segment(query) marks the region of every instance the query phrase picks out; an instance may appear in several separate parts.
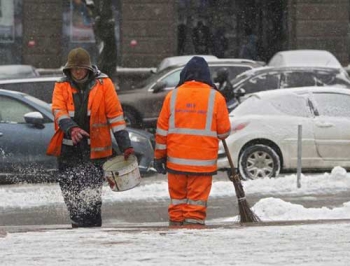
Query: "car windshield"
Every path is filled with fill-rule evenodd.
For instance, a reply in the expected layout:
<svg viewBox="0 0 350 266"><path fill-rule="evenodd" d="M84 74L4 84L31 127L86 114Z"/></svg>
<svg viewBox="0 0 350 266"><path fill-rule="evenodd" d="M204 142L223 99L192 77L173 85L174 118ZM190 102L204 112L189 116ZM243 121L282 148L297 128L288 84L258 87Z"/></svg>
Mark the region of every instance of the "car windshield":
<svg viewBox="0 0 350 266"><path fill-rule="evenodd" d="M33 97L29 95L25 95L25 98L41 107L51 113L51 108L49 104L37 98Z"/></svg>

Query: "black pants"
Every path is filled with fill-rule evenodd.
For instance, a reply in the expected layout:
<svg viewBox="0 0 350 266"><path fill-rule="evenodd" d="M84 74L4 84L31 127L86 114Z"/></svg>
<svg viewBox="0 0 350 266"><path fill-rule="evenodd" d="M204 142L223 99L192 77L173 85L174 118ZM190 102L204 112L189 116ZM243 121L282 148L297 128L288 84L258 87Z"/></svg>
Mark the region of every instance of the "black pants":
<svg viewBox="0 0 350 266"><path fill-rule="evenodd" d="M80 160L76 159L71 161L63 160L59 160L59 183L65 203L70 214L70 218L74 227L93 227L102 225L101 209L102 205L102 199L103 171L101 165L92 163L91 160Z"/></svg>

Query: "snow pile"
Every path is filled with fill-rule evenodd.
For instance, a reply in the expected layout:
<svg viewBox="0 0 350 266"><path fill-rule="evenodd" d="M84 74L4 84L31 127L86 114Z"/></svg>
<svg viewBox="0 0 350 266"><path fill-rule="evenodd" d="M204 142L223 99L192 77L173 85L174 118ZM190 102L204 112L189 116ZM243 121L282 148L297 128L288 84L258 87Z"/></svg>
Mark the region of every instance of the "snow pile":
<svg viewBox="0 0 350 266"><path fill-rule="evenodd" d="M301 205L289 203L277 198L266 198L262 199L253 206L254 211L262 221L275 221L279 220L283 221L294 220L311 220L334 219L350 219L350 202L344 203L342 207L330 209L325 207L319 208L306 208Z"/></svg>

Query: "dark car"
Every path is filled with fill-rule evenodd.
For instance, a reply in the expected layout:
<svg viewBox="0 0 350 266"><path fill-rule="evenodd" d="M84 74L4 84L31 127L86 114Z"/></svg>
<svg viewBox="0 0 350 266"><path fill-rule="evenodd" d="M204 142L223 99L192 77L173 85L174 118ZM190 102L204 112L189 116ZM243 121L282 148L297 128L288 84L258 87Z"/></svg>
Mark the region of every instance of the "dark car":
<svg viewBox="0 0 350 266"><path fill-rule="evenodd" d="M32 96L40 99L48 103L52 103L52 95L54 87L56 81L61 78L56 76L52 77L44 77L28 78L14 79L0 80L0 89L15 91L26 93Z"/></svg>
<svg viewBox="0 0 350 266"><path fill-rule="evenodd" d="M129 125L133 127L141 127L150 128L155 127L164 99L168 92L175 88L179 81L180 77L180 73L186 63L184 62L181 64L169 67L168 67L162 71L156 73L143 82L138 85L134 88L128 89L124 89L118 92L119 97L123 108L125 117ZM242 59L215 59L213 60L207 60L213 80L220 69L226 68L228 70L229 78L233 79L239 74L250 69L262 66L262 63L254 61Z"/></svg>
<svg viewBox="0 0 350 266"><path fill-rule="evenodd" d="M7 79L27 78L30 77L36 77L40 76L39 72L37 70L34 66L28 65L0 65L0 80Z"/></svg>
<svg viewBox="0 0 350 266"><path fill-rule="evenodd" d="M46 155L46 150L49 142L54 133L53 114L52 116L50 105L38 99L27 94L0 89L0 182L39 181L54 181L54 174L57 170L57 163L55 157ZM154 142L153 135L145 131L136 129L128 128L129 135L138 160L140 172L143 176L153 172L153 162ZM116 143L114 141L114 148L118 152Z"/></svg>
<svg viewBox="0 0 350 266"><path fill-rule="evenodd" d="M346 88L350 88L350 80L348 74L344 69L328 67L264 67L260 68L257 68L244 72L231 81L232 87L229 91L223 92L227 101L229 109L232 110L238 103L241 96L261 91L296 87L319 86L338 86Z"/></svg>

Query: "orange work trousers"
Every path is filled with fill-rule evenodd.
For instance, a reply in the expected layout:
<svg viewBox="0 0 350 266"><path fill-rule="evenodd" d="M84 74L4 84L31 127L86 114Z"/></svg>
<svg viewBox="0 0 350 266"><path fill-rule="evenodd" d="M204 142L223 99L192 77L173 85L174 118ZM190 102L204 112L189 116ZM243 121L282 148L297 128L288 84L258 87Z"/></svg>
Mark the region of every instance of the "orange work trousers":
<svg viewBox="0 0 350 266"><path fill-rule="evenodd" d="M199 175L197 176L177 174L168 173L168 188L171 202L168 208L169 220L175 222L180 222L195 223L204 224L206 216L207 204L212 184L212 176L203 176Z"/></svg>

